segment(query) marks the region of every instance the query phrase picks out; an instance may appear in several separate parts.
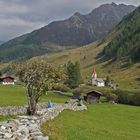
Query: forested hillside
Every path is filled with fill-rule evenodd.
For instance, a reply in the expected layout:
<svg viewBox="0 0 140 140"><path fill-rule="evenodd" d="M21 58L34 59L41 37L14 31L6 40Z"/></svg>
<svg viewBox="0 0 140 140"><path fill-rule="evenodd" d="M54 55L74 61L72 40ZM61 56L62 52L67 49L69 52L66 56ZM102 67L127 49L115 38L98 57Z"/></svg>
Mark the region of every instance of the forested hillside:
<svg viewBox="0 0 140 140"><path fill-rule="evenodd" d="M116 34L112 41L104 48L103 53L106 57L110 59L111 58L119 59L123 57L124 57L130 60L130 59L135 62L139 61L140 59L140 8L139 6L136 10L124 18L124 19L115 29Z"/></svg>

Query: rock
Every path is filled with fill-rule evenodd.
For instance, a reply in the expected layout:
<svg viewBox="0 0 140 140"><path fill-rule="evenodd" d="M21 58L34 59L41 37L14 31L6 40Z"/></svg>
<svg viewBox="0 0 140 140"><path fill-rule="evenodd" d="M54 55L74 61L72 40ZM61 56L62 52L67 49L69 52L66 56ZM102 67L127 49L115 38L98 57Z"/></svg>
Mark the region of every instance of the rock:
<svg viewBox="0 0 140 140"><path fill-rule="evenodd" d="M49 140L49 137L45 136L47 137L45 137L39 136L41 137L37 137L36 140Z"/></svg>
<svg viewBox="0 0 140 140"><path fill-rule="evenodd" d="M5 126L1 126L1 129L5 130L7 128Z"/></svg>
<svg viewBox="0 0 140 140"><path fill-rule="evenodd" d="M34 132L30 134L30 136L35 137L42 136L42 133L38 131L39 132Z"/></svg>
<svg viewBox="0 0 140 140"><path fill-rule="evenodd" d="M5 133L5 136L3 137L7 138L11 138L13 135L9 133Z"/></svg>

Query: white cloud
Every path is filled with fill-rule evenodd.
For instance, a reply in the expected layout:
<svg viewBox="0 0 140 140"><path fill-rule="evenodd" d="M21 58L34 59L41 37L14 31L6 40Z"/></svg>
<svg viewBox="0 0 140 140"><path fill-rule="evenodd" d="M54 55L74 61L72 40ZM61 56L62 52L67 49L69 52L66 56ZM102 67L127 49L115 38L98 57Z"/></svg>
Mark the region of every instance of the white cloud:
<svg viewBox="0 0 140 140"><path fill-rule="evenodd" d="M26 13L28 12L28 10L27 6L18 4L16 3L12 3L5 1L0 1L0 12L1 16L3 14L11 14L9 15L13 14Z"/></svg>
<svg viewBox="0 0 140 140"><path fill-rule="evenodd" d="M26 19L26 21L22 19L15 17L13 18L0 18L0 39L6 41L4 40L11 39L20 35L31 32L32 31L35 29L37 29L45 25L45 24L42 23L37 21L27 21Z"/></svg>
<svg viewBox="0 0 140 140"><path fill-rule="evenodd" d="M16 17L14 18L1 18L0 21L0 27L5 27L9 26L10 27L17 26L21 27L19 26L24 27L22 26L29 28L36 28L44 25L46 24L42 24L42 23L37 21L35 22L30 21L26 21L22 19Z"/></svg>

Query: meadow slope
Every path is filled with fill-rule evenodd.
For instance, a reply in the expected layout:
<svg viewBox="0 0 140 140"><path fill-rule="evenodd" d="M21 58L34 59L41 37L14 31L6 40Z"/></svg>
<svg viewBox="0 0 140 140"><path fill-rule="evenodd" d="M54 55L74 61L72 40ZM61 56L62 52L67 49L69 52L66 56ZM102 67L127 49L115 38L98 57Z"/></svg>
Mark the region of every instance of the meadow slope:
<svg viewBox="0 0 140 140"><path fill-rule="evenodd" d="M97 71L98 77L102 77L105 78L108 76L109 76L118 84L121 89L128 90L139 90L140 88L140 63L137 63L131 66L127 67L123 67L123 61L115 61L117 62L106 61L98 56L102 51L104 47L109 43L107 42L102 43L98 42L96 42L89 45L88 45L75 49L66 50L61 52L53 53L51 54L33 58L34 59L39 59L44 60L54 65L60 66L65 64L70 60L74 62L77 61L80 63L82 75L84 79L85 83L86 82L91 80L91 75L93 68L94 67L95 67ZM111 35L110 33L110 35L109 38Z"/></svg>

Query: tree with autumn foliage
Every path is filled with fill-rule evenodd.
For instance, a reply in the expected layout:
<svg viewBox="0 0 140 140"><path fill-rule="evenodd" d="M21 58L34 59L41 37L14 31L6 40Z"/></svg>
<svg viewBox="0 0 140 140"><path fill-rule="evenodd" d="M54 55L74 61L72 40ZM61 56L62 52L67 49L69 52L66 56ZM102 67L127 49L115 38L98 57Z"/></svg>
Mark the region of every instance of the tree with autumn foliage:
<svg viewBox="0 0 140 140"><path fill-rule="evenodd" d="M33 60L22 64L15 65L13 68L14 71L17 76L19 76L20 80L26 84L27 95L28 103L28 107L27 111L28 115L33 115L36 113L37 109L37 103L38 103L41 96L47 92L45 91L51 90L53 86L59 82L61 82L65 79L65 75L63 70L59 68L56 68L50 65L43 61L39 61Z"/></svg>

